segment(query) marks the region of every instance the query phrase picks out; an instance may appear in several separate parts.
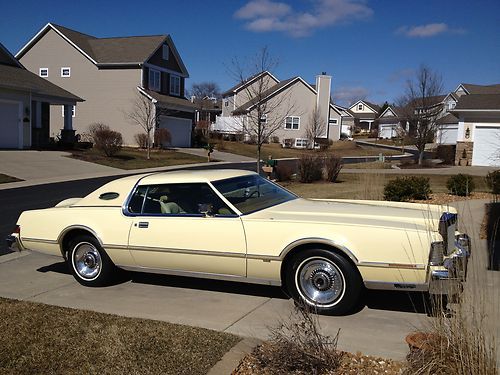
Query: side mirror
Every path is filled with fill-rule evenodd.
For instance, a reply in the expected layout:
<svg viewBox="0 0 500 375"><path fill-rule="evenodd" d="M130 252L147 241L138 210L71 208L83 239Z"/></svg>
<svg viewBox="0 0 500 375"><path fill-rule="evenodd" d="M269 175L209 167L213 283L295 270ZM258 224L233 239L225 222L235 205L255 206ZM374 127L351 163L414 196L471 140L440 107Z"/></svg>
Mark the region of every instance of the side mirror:
<svg viewBox="0 0 500 375"><path fill-rule="evenodd" d="M209 203L200 203L202 204L198 204L198 212L206 217L214 216L213 215L213 205Z"/></svg>

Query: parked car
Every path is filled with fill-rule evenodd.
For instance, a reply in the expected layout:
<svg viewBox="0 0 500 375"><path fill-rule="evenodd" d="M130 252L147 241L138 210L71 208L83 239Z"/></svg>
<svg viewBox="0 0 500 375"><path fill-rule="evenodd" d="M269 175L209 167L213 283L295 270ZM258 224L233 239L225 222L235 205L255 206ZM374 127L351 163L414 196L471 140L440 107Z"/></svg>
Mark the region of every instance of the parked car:
<svg viewBox="0 0 500 375"><path fill-rule="evenodd" d="M101 286L111 283L117 269L182 275L276 285L280 285L295 299L304 301L319 311L334 314L345 314L357 304L363 288L420 291L441 294L454 290L464 280L470 244L467 235L457 233L457 213L452 209L439 206L379 201L329 200L303 199L253 172L234 170L181 171L130 176L108 183L85 197L64 200L52 208L24 211L18 220L16 231L8 239L10 246L64 257L76 280L86 286Z"/></svg>

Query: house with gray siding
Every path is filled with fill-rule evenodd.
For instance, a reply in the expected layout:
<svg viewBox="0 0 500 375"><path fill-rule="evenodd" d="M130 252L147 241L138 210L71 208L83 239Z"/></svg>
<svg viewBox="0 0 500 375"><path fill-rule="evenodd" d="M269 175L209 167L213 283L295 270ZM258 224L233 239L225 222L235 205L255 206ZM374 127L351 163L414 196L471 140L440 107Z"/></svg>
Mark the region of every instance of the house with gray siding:
<svg viewBox="0 0 500 375"><path fill-rule="evenodd" d="M44 79L29 71L0 43L0 149L21 149L46 147L49 143L50 131L50 126L53 121L49 109L53 107L70 109L83 102L81 98ZM73 135L72 118L68 117L65 122L58 125L64 141L70 139Z"/></svg>
<svg viewBox="0 0 500 375"><path fill-rule="evenodd" d="M263 121L283 124L271 135L278 138L281 143L298 148L304 148L309 146L306 133L315 112L325 131L319 138L339 140L343 118L349 116L344 113L341 107L335 105L331 100L331 76L323 73L317 76L315 85L311 85L299 76L280 81L269 72L264 71L246 79L223 93L222 115L217 118L212 130L224 133L245 133L244 125L249 117L254 115L258 106L266 102L271 103L272 112L268 113Z"/></svg>
<svg viewBox="0 0 500 375"><path fill-rule="evenodd" d="M51 107L51 133L56 135L67 117L72 117L74 130L80 134L88 132L88 126L99 121L122 133L125 145L135 145L134 135L143 131L139 127L128 122L126 114L132 110L134 101L138 95L145 95L154 103L156 110L161 112L158 123L158 128L166 128L171 132L171 146L189 146L195 111L194 105L184 97L185 79L190 76L170 35L158 35L100 38L48 22L15 56L28 70L53 83L77 95L86 101L75 107L66 109Z"/></svg>

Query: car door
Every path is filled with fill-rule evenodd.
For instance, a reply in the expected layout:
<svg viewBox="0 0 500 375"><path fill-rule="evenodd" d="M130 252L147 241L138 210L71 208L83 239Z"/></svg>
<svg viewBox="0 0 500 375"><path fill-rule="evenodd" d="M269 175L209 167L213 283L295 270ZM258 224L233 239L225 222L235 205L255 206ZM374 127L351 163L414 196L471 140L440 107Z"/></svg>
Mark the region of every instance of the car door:
<svg viewBox="0 0 500 375"><path fill-rule="evenodd" d="M206 183L178 183L157 185L139 186L130 199L126 212L133 217L133 223L130 231L128 245L137 265L145 268L240 276L246 276L246 245L242 221Z"/></svg>

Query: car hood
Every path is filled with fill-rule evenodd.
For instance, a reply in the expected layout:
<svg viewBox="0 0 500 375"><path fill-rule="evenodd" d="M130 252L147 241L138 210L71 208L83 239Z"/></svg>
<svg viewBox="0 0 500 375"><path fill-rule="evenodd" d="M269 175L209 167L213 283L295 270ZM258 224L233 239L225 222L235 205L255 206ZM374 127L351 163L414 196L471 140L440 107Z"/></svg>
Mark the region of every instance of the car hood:
<svg viewBox="0 0 500 375"><path fill-rule="evenodd" d="M279 221L306 222L312 222L330 224L353 224L361 226L372 226L437 231L440 218L443 212L457 213L454 208L445 206L422 204L380 201L356 200L323 200L298 198L257 212L248 216L248 219L263 219Z"/></svg>

